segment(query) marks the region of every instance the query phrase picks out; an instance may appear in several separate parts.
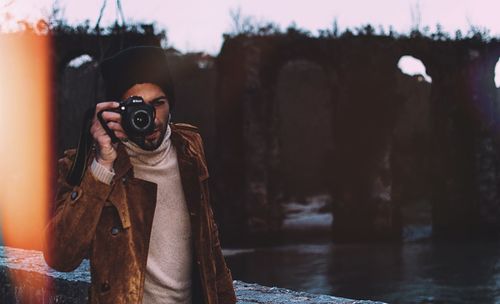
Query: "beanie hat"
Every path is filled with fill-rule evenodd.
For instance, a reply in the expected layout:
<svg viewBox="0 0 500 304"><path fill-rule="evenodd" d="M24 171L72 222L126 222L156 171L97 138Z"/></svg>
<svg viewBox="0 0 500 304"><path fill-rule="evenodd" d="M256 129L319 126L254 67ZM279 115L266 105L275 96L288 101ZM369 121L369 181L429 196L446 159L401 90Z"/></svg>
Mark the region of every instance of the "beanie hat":
<svg viewBox="0 0 500 304"><path fill-rule="evenodd" d="M135 84L144 83L150 83L158 85L165 93L171 109L174 107L175 99L173 84L171 77L165 52L162 48L153 46L137 46L124 49L113 56L106 58L100 65L100 70L104 80L106 95L106 99L114 101L120 101L123 94Z"/></svg>

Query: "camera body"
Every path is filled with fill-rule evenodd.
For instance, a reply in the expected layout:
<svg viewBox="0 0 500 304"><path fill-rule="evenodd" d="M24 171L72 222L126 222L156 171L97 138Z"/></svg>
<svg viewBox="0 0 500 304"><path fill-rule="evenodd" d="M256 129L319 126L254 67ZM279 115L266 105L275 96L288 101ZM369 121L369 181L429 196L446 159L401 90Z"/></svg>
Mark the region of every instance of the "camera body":
<svg viewBox="0 0 500 304"><path fill-rule="evenodd" d="M143 98L138 96L132 96L119 103L121 104L117 109L117 113L121 114L122 118L121 123L123 128L129 137L144 137L152 133L153 133L155 127L154 123L155 117L155 108L152 106L144 102Z"/></svg>
<svg viewBox="0 0 500 304"><path fill-rule="evenodd" d="M119 142L113 131L109 129L106 122L102 117L102 113L105 111L110 111L118 113L121 115L121 125L129 138L143 138L154 132L155 126L155 116L156 114L155 109L152 105L145 103L142 97L138 96L131 96L120 102L119 106L113 109L100 111L97 116L101 124L111 138L113 142Z"/></svg>

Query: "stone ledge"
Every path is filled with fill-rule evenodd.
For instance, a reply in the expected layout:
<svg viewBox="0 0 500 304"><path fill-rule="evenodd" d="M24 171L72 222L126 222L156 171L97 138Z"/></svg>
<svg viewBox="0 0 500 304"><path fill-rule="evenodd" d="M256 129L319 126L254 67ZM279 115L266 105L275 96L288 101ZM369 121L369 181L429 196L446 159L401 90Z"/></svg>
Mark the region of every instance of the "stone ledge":
<svg viewBox="0 0 500 304"><path fill-rule="evenodd" d="M0 246L0 303L19 303L19 299L26 294L31 294L30 302L21 304L41 303L47 293L55 294L49 298L49 304L56 303L63 304L68 303L87 303L87 290L90 283L89 265L88 261L84 261L76 271L68 273L57 272L49 268L45 263L41 252ZM291 303L318 304L381 304L382 302L355 300L324 295L317 295L274 287L267 287L234 280L234 284L239 304L287 304ZM45 282L48 278L52 279L52 290L36 290L33 286L41 286L35 282ZM8 277L13 274L23 274L23 281L17 286L13 286Z"/></svg>

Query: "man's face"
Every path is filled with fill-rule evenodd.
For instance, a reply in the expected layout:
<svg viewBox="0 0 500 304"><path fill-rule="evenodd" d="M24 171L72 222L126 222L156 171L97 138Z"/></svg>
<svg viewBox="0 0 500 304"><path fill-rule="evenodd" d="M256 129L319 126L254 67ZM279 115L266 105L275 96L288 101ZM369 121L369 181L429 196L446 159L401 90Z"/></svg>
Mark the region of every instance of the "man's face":
<svg viewBox="0 0 500 304"><path fill-rule="evenodd" d="M154 84L148 83L143 83L139 84L136 84L130 88L123 94L122 99L132 96L139 96L143 98L146 103L152 105L156 109L155 128L154 132L145 138L144 142L140 141L138 142L132 138L130 139L139 145L142 149L150 151L157 149L162 143L167 130L168 119L170 110L168 101L166 95L160 87Z"/></svg>

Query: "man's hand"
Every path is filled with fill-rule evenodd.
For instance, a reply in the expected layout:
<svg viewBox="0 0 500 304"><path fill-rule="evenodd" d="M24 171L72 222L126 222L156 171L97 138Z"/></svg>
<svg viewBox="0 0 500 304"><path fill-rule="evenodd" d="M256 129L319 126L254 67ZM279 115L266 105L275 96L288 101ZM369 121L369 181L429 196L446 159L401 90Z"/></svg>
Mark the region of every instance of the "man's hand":
<svg viewBox="0 0 500 304"><path fill-rule="evenodd" d="M101 102L96 105L96 109L90 131L97 145L96 161L110 170L113 168L113 164L117 156L116 149L117 145L112 143L110 136L106 132L97 118L97 113L102 110L113 109L119 106L119 102ZM121 115L113 112L106 111L102 113L102 118L107 122L107 126L114 132L117 138L121 139L125 139L126 135L121 125Z"/></svg>

